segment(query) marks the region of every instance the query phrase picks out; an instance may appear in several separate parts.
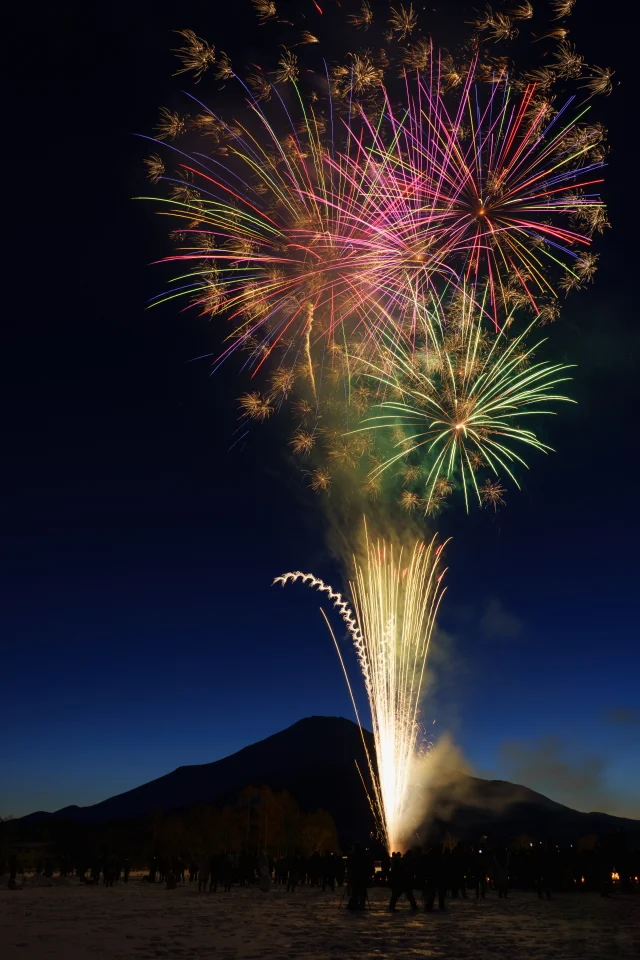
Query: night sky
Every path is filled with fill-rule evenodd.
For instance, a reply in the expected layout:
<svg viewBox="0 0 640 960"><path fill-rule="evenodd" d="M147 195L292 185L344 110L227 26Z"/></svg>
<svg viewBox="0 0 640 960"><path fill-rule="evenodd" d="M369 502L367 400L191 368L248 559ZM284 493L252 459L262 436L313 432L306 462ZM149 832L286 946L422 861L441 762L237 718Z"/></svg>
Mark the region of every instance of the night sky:
<svg viewBox="0 0 640 960"><path fill-rule="evenodd" d="M341 573L325 547L323 512L282 453L285 443L276 423L255 430L238 446L236 398L248 387L233 361L212 379L207 360L190 362L216 348L216 325L170 306L146 312L146 300L161 289L167 274L148 264L168 250L163 224L136 195L149 192L140 163L148 150L134 134L151 132L159 105L179 103L171 28L192 27L224 48L227 35L236 45L253 16L247 1L237 0L226 22L213 3L125 4L119 1L106 5L62 4L39 16L29 9L4 40L14 61L5 147L5 241L10 251L3 309L1 599L3 735L0 739L0 815L95 802L184 765L212 761L311 714L353 716L340 668L313 592L270 587L273 577L289 569L310 569L338 585ZM502 512L448 513L439 529L452 537L434 696L424 707L429 730L450 730L478 774L516 779L581 808L640 816L638 585L639 362L635 55L621 19L579 0L571 33L587 61L616 68L614 96L595 99L594 112L608 124L611 147L605 190L613 226L597 244L602 266L591 289L570 295L561 321L549 329L555 357L578 364L571 390L579 405L564 405L544 429L557 454L532 456L521 494L512 491ZM246 41L259 57L260 35L252 26Z"/></svg>

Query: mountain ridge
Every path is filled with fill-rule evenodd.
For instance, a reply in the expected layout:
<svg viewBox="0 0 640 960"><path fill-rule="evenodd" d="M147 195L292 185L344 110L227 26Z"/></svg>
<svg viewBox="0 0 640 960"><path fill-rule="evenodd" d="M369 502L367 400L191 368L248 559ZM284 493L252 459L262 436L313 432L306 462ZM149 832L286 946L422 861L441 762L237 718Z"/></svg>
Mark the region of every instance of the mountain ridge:
<svg viewBox="0 0 640 960"><path fill-rule="evenodd" d="M92 805L68 805L54 812L36 811L18 819L27 824L43 820L69 820L86 825L147 817L159 809L168 812L200 805L231 803L244 787L268 785L275 790L287 790L305 812L322 807L332 814L341 836L348 840L368 834L374 825L360 778L371 789L362 738L373 755L373 735L346 718L315 716L301 719L290 726L218 760L202 764L182 765L166 774ZM616 817L605 813L576 811L524 786L501 780L486 780L461 773L431 798L432 818L451 824L463 832L483 831L524 832L534 830L557 834L574 835L622 829L640 832L640 821Z"/></svg>

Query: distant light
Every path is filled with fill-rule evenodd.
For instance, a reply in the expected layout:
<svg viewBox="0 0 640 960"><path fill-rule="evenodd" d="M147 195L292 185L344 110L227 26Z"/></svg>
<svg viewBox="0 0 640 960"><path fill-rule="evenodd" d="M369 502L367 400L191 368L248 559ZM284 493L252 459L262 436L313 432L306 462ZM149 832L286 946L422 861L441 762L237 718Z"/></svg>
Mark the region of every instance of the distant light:
<svg viewBox="0 0 640 960"><path fill-rule="evenodd" d="M533 842L530 842L530 847L533 847Z"/></svg>

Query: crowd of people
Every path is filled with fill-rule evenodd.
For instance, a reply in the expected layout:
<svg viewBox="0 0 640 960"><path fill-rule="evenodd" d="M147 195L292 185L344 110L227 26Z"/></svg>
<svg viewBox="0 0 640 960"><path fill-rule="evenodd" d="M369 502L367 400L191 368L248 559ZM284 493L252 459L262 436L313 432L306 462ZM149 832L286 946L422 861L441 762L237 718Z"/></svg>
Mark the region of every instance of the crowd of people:
<svg viewBox="0 0 640 960"><path fill-rule="evenodd" d="M532 842L519 849L473 845L440 843L374 859L372 851L357 843L347 857L330 851L269 857L264 850L256 854L223 852L189 857L153 856L144 873L137 871L136 877L149 884L160 883L171 889L183 884L193 884L199 893L232 892L232 888L255 885L266 891L274 885L293 895L303 885L339 893L344 906L355 911L367 909L368 891L373 886L389 889L389 911L406 902L412 912L419 910L417 892L423 911L446 910L447 898L485 898L490 890L500 898L507 898L511 887L537 892L538 898L551 899L554 890L598 890L606 898L614 888L638 889L637 852L600 845L586 851L547 842ZM129 882L132 866L129 858L107 853L76 863L73 857L47 858L34 864L34 873L52 878L56 867L63 878L73 875L86 883L108 886ZM5 864L0 863L0 873L9 872L9 886L15 886L22 866L14 853Z"/></svg>

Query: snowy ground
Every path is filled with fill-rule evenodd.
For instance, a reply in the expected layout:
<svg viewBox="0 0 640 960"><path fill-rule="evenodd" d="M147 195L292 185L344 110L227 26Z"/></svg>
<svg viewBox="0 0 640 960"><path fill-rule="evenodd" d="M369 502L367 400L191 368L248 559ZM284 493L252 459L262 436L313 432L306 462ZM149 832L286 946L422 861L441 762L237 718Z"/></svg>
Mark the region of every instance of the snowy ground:
<svg viewBox="0 0 640 960"><path fill-rule="evenodd" d="M464 900L449 901L448 913L410 916L406 903L401 903L396 914L386 912L386 891L371 892L371 908L365 915L354 915L339 907L340 896L307 887L290 896L278 889L266 894L256 889L233 889L232 893L199 894L191 884L170 892L160 885L150 886L135 879L110 889L54 880L51 887L36 886L27 878L23 890L0 889L0 954L2 960L51 958L69 960L98 956L117 958L218 958L224 960L381 960L385 958L446 958L450 960L482 960L499 957L509 960L636 960L640 953L640 898L615 896L609 901L592 894L562 895L547 903L529 893L513 892L508 901L498 901L492 893L486 901Z"/></svg>

